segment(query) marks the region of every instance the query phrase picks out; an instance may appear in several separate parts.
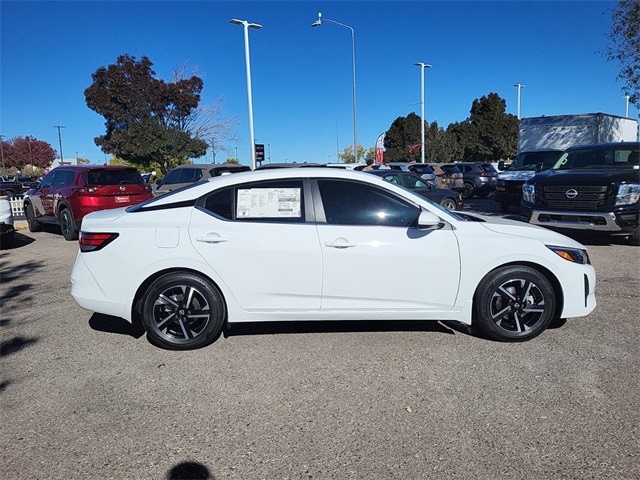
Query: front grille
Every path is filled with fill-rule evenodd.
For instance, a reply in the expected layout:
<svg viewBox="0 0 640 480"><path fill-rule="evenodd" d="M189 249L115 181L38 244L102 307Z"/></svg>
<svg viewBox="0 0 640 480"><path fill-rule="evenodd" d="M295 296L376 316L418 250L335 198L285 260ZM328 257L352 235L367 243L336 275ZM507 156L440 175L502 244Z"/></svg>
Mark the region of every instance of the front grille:
<svg viewBox="0 0 640 480"><path fill-rule="evenodd" d="M554 208L574 210L589 210L604 206L606 202L607 186L544 186L542 191L544 203L549 207ZM574 191L578 194L573 198L567 198L567 191Z"/></svg>

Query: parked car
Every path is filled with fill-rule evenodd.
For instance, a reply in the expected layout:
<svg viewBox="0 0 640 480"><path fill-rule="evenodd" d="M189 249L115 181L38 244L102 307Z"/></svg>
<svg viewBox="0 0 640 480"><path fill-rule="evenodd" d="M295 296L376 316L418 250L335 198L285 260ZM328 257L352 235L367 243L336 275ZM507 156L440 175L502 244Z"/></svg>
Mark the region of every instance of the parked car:
<svg viewBox="0 0 640 480"><path fill-rule="evenodd" d="M23 195L28 189L23 183L19 181L17 177L8 177L4 180L0 181L0 189L4 191L7 196L12 198Z"/></svg>
<svg viewBox="0 0 640 480"><path fill-rule="evenodd" d="M185 164L174 168L168 172L164 179L157 181L153 196L159 196L184 187L200 181L219 176L251 170L249 166L234 164Z"/></svg>
<svg viewBox="0 0 640 480"><path fill-rule="evenodd" d="M91 311L141 322L150 341L164 348L185 349L202 347L214 341L227 323L266 321L361 320L454 320L477 327L493 340L524 341L539 335L553 319L588 315L595 307L595 272L583 245L556 232L517 221L449 211L404 188L363 172L326 168L282 168L229 175L190 186L132 207L92 213L85 217L80 236L80 248L71 273L71 294L80 306Z"/></svg>
<svg viewBox="0 0 640 480"><path fill-rule="evenodd" d="M459 162L455 164L461 171L463 175L464 189L461 193L463 198L471 198L475 196L479 198L484 198L494 192L497 184L498 172L491 163L475 162Z"/></svg>
<svg viewBox="0 0 640 480"><path fill-rule="evenodd" d="M14 221L9 194L5 191L0 189L0 249L8 249L12 246L15 234Z"/></svg>
<svg viewBox="0 0 640 480"><path fill-rule="evenodd" d="M434 169L436 177L436 185L440 188L451 189L461 193L464 191L464 186L463 175L460 169L455 164L449 163L428 163Z"/></svg>
<svg viewBox="0 0 640 480"><path fill-rule="evenodd" d="M277 169L282 168L300 168L305 167L303 168L314 167L328 167L330 164L324 164L304 162L282 162L280 163L273 163L263 164L255 168L257 170Z"/></svg>
<svg viewBox="0 0 640 480"><path fill-rule="evenodd" d="M436 185L436 174L432 166L428 164L424 163L408 162L389 162L388 165L391 169L395 170L399 170L407 172L411 172L418 175L422 178L428 183Z"/></svg>
<svg viewBox="0 0 640 480"><path fill-rule="evenodd" d="M90 212L133 205L152 198L151 186L144 181L136 168L128 166L104 165L86 165L82 166L60 166L53 169L24 196L23 207L29 230L33 232L38 231L43 223L60 225L65 240L76 240L82 220Z"/></svg>
<svg viewBox="0 0 640 480"><path fill-rule="evenodd" d="M394 170L369 170L365 172L374 174L382 178L386 181L395 184L400 185L440 205L449 210L458 211L463 210L464 205L460 194L452 190L438 188L433 184L428 183L419 176L413 173Z"/></svg>

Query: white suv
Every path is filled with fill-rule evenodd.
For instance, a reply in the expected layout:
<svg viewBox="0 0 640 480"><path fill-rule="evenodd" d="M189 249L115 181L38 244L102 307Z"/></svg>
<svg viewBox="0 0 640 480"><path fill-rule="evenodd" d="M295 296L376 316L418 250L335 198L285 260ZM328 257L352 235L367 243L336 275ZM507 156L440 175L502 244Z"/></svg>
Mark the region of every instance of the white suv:
<svg viewBox="0 0 640 480"><path fill-rule="evenodd" d="M9 196L2 190L0 190L0 249L7 249L11 247L15 235L14 222Z"/></svg>

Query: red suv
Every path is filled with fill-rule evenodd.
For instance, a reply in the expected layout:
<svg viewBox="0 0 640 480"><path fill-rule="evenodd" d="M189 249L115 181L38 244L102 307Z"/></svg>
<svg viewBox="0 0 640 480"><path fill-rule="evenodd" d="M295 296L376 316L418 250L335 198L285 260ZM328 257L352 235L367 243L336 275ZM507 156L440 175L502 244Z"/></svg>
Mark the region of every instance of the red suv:
<svg viewBox="0 0 640 480"><path fill-rule="evenodd" d="M24 210L30 232L38 231L42 223L59 224L65 240L77 240L81 220L86 214L96 211L133 205L153 197L151 186L145 182L136 168L127 166L93 166L61 166L54 169L46 175L36 188L30 189L26 194L24 200Z"/></svg>

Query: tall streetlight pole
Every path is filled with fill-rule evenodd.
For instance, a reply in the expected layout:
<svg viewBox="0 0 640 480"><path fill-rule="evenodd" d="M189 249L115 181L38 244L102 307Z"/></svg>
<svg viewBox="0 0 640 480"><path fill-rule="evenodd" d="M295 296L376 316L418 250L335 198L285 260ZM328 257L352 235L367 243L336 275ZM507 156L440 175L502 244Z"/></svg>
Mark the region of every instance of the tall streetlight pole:
<svg viewBox="0 0 640 480"><path fill-rule="evenodd" d="M517 115L518 121L521 117L520 111L521 101L521 88L525 88L526 86L522 84L518 83L513 85L516 87L518 92L517 95Z"/></svg>
<svg viewBox="0 0 640 480"><path fill-rule="evenodd" d="M414 65L421 67L421 163L425 163L425 112L425 72L424 74L426 68L431 68L431 65L422 62L418 62Z"/></svg>
<svg viewBox="0 0 640 480"><path fill-rule="evenodd" d="M628 118L629 116L629 106L630 96L628 95L626 95L620 98L626 98L626 102L625 117Z"/></svg>
<svg viewBox="0 0 640 480"><path fill-rule="evenodd" d="M52 127L58 129L59 142L60 150L60 164L63 165L64 163L64 159L62 151L61 131L62 128L66 128L63 126L57 125Z"/></svg>
<svg viewBox="0 0 640 480"><path fill-rule="evenodd" d="M245 20L231 19L229 22L234 24L243 25L244 29L244 36L245 58L246 67L247 89L249 116L250 139L251 145L251 165L252 169L256 169L255 140L254 136L253 113L252 94L251 79L250 62L249 45L248 28L260 29L263 26L255 23L250 23Z"/></svg>
<svg viewBox="0 0 640 480"><path fill-rule="evenodd" d="M347 28L351 31L352 47L352 67L353 87L352 85L353 93L353 119L354 141L353 145L354 157L354 162L358 163L357 132L357 112L356 89L356 75L355 52L355 39L354 30L351 26L329 19L323 19L321 13L318 13L318 19L310 25L313 27L321 26L323 22L330 22L342 27Z"/></svg>

